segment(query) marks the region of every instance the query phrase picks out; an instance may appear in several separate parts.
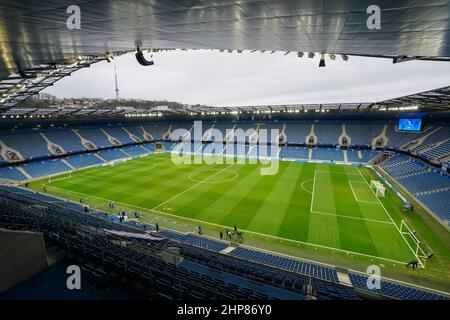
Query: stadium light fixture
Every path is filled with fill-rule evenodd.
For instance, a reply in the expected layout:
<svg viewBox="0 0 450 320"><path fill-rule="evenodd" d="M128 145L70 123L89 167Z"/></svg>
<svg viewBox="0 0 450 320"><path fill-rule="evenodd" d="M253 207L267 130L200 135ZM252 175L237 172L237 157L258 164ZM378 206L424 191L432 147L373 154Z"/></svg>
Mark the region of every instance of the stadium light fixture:
<svg viewBox="0 0 450 320"><path fill-rule="evenodd" d="M108 63L111 63L113 61L114 57L113 56L108 54L108 55L105 56L106 59Z"/></svg>
<svg viewBox="0 0 450 320"><path fill-rule="evenodd" d="M336 59L336 55L333 53L329 53L329 56L331 60L335 60Z"/></svg>
<svg viewBox="0 0 450 320"><path fill-rule="evenodd" d="M325 61L325 59L323 53L320 59L319 66L320 67L324 67L326 66Z"/></svg>
<svg viewBox="0 0 450 320"><path fill-rule="evenodd" d="M310 52L309 54L308 52L308 58L312 59L313 58L315 57L315 53L314 52Z"/></svg>
<svg viewBox="0 0 450 320"><path fill-rule="evenodd" d="M302 58L304 56L304 52L298 52L297 55L297 57Z"/></svg>
<svg viewBox="0 0 450 320"><path fill-rule="evenodd" d="M345 54L341 54L342 60L344 61L348 61L349 59L349 57Z"/></svg>
<svg viewBox="0 0 450 320"><path fill-rule="evenodd" d="M154 65L154 62L151 60L146 60L143 54L142 50L138 45L137 50L137 51L135 55L138 62L140 64L143 66L147 66Z"/></svg>

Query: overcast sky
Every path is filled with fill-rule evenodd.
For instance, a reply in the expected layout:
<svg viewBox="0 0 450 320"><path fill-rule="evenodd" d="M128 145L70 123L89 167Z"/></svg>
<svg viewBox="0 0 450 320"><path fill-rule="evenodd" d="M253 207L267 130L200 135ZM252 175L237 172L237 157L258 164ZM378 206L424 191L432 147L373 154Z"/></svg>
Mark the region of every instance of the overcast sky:
<svg viewBox="0 0 450 320"><path fill-rule="evenodd" d="M339 57L334 61L327 59L325 68L318 68L319 59L317 55L314 59L300 58L294 52L286 55L280 52L272 53L224 53L202 50L187 52L178 50L174 51L154 53L155 66L144 67L138 64L133 53L116 58L113 63L101 62L82 70L75 72L72 76L61 80L45 91L60 97L91 97L114 98L115 93L114 76L114 63L117 67L120 98L138 98L152 100L167 100L190 104L196 103L219 106L234 105L358 102L372 102L450 85L450 63L417 61L395 64L389 59L380 59L352 57L346 63Z"/></svg>

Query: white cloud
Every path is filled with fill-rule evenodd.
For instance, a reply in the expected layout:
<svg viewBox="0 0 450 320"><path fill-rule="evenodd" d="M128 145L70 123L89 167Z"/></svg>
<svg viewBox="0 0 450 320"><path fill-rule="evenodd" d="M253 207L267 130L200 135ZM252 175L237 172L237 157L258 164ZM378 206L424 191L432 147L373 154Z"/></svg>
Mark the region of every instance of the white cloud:
<svg viewBox="0 0 450 320"><path fill-rule="evenodd" d="M137 63L132 53L115 59L118 72L120 96L124 98L139 98L153 100L168 100L191 104L197 103L220 106L227 105L247 105L270 104L362 102L371 102L419 92L449 85L450 63L417 61L395 64L389 59L380 59L353 57L347 62L342 61L339 56L334 62L327 58L325 68L318 68L319 59L298 58L294 52L284 57L284 53L224 53L202 50L188 52L178 50L154 54L155 66L143 67ZM100 62L87 69L81 70L44 91L60 97L93 97L114 98L114 63Z"/></svg>

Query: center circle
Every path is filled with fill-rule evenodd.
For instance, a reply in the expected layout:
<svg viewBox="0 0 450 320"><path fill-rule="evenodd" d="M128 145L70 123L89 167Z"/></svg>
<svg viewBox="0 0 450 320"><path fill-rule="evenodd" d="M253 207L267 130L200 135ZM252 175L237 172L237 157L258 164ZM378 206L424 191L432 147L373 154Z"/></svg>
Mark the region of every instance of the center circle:
<svg viewBox="0 0 450 320"><path fill-rule="evenodd" d="M237 179L238 175L235 171L226 169L199 169L189 174L189 179L195 182L199 182L213 184L223 183L232 181Z"/></svg>

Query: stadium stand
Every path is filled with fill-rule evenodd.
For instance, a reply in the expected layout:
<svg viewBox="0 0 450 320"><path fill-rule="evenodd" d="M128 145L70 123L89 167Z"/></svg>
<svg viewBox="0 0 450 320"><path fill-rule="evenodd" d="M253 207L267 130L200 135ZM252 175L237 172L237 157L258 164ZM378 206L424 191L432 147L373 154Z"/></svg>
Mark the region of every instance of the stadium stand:
<svg viewBox="0 0 450 320"><path fill-rule="evenodd" d="M138 145L139 146L126 146L121 148L122 151L131 156L139 156L141 155L148 154L149 151L145 150L145 149Z"/></svg>
<svg viewBox="0 0 450 320"><path fill-rule="evenodd" d="M449 138L450 134L450 128L446 127L439 127L434 130L428 135L417 145L409 149L413 154L420 154L431 148L441 141L447 140Z"/></svg>
<svg viewBox="0 0 450 320"><path fill-rule="evenodd" d="M351 144L354 146L368 146L372 143L373 139L381 133L383 126L381 125L373 125L369 123L354 124L352 123L345 123L346 128L346 132L351 139Z"/></svg>
<svg viewBox="0 0 450 320"><path fill-rule="evenodd" d="M69 156L64 159L69 163L69 164L78 169L86 167L103 163L99 158L92 154L81 154L83 155L79 155Z"/></svg>
<svg viewBox="0 0 450 320"><path fill-rule="evenodd" d="M332 282L339 283L336 270L328 267L324 267L319 265L315 265L292 259L254 250L241 247L238 247L229 254L232 256L239 257L247 260L272 266L282 269L285 269L289 271L327 280Z"/></svg>
<svg viewBox="0 0 450 320"><path fill-rule="evenodd" d="M138 138L142 141L146 140L143 133L142 129L138 126L123 126L124 130L125 129L132 134Z"/></svg>
<svg viewBox="0 0 450 320"><path fill-rule="evenodd" d="M51 154L47 147L46 141L36 132L27 131L23 133L21 132L13 132L6 134L0 135L0 139L7 145L12 148L20 152L23 157L27 159L37 158L49 156Z"/></svg>
<svg viewBox="0 0 450 320"><path fill-rule="evenodd" d="M109 150L104 150L98 151L98 155L103 159L107 161L112 161L128 157L128 155L120 151L120 149L107 149Z"/></svg>
<svg viewBox="0 0 450 320"><path fill-rule="evenodd" d="M78 131L81 135L81 136L90 141L98 148L102 148L112 146L111 142L108 139L106 135L102 132L101 132L99 128L82 128L84 129L79 129Z"/></svg>
<svg viewBox="0 0 450 320"><path fill-rule="evenodd" d="M420 154L424 156L429 159L433 159L437 160L450 154L450 140L448 139L447 139L437 146L424 152Z"/></svg>
<svg viewBox="0 0 450 320"><path fill-rule="evenodd" d="M337 145L339 136L342 134L342 125L333 123L334 124L315 124L314 128L314 132L315 134L318 138L318 144L321 145Z"/></svg>
<svg viewBox="0 0 450 320"><path fill-rule="evenodd" d="M396 125L392 124L387 126L386 134L388 141L388 146L394 149L399 149L406 144L410 142L421 138L429 133L431 128L426 129L421 132L410 132L398 131Z"/></svg>
<svg viewBox="0 0 450 320"><path fill-rule="evenodd" d="M4 168L0 168L0 179L5 179L19 181L23 181L27 179L27 177L20 172L16 167L2 167Z"/></svg>
<svg viewBox="0 0 450 320"><path fill-rule="evenodd" d="M65 164L59 159L53 159L55 160L50 160L34 162L31 162L23 165L23 169L34 178L46 176L56 174L67 171L72 169Z"/></svg>
<svg viewBox="0 0 450 320"><path fill-rule="evenodd" d="M426 291L421 290L416 288L403 286L392 282L386 281L381 281L380 288L382 289L377 289L369 290L367 287L367 276L354 273L349 273L349 277L352 283L355 287L363 291L366 291L395 299L408 300L447 300L445 297Z"/></svg>
<svg viewBox="0 0 450 320"><path fill-rule="evenodd" d="M286 146L288 147L284 147L281 149L280 156L283 158L293 158L304 159L308 159L308 156L309 148L305 147L294 147Z"/></svg>
<svg viewBox="0 0 450 320"><path fill-rule="evenodd" d="M286 131L287 141L288 143L297 144L305 144L306 140L306 138L310 132L311 128L311 124L305 123L290 123L286 125Z"/></svg>
<svg viewBox="0 0 450 320"><path fill-rule="evenodd" d="M68 129L59 129L55 130L48 130L43 133L54 143L62 147L67 153L81 151L85 150L85 148L82 144L81 141L72 130Z"/></svg>
<svg viewBox="0 0 450 320"><path fill-rule="evenodd" d="M342 150L334 149L324 149L314 148L312 151L312 159L316 159L334 161L344 161L344 156Z"/></svg>
<svg viewBox="0 0 450 320"><path fill-rule="evenodd" d="M163 139L163 135L169 130L169 125L164 123L162 124L143 124L144 129L149 133L152 135L155 140L161 140Z"/></svg>
<svg viewBox="0 0 450 320"><path fill-rule="evenodd" d="M121 142L121 144L130 144L135 142L130 137L121 127L107 127L103 129L110 135Z"/></svg>
<svg viewBox="0 0 450 320"><path fill-rule="evenodd" d="M7 214L0 215L0 222L8 224L11 229L18 225L23 229L39 229L49 241L102 266L103 273L84 266L83 270L87 276L104 285L113 272L120 272L130 279L142 281L146 285L172 297L198 299L212 298L221 299L305 299L308 291L319 299L359 299L358 295L349 287L340 285L335 268L328 267L243 247L238 247L229 254L219 253L229 245L225 243L191 234L182 234L165 229L160 234L150 233L151 238L144 236L155 227L136 223L111 223L105 214L95 211L85 212L82 206L19 188L1 186L0 191L0 203L3 208L7 208ZM418 289L383 281L381 295L393 298L412 298L423 297L431 299L445 299L445 297ZM165 262L159 258L157 253L167 250L168 246L180 248L180 254L186 259L179 264ZM356 288L364 290L365 277L350 273L349 277ZM33 206L31 210L23 210L29 205L43 203L47 206ZM252 287L253 280L258 282L258 289ZM117 240L130 245L124 246L117 244ZM85 226L93 226L87 230Z"/></svg>
<svg viewBox="0 0 450 320"><path fill-rule="evenodd" d="M423 204L431 210L441 219L449 224L450 220L450 215L448 199L450 199L450 190L445 190L441 191L437 191L429 193L421 194L416 196Z"/></svg>
<svg viewBox="0 0 450 320"><path fill-rule="evenodd" d="M450 177L444 173L440 173L435 170L430 168L425 164L412 159L403 155L393 156L381 163L380 167L387 173L406 190L420 201L440 219L447 225L450 220L450 213L448 209L450 206L448 194L450 194Z"/></svg>

